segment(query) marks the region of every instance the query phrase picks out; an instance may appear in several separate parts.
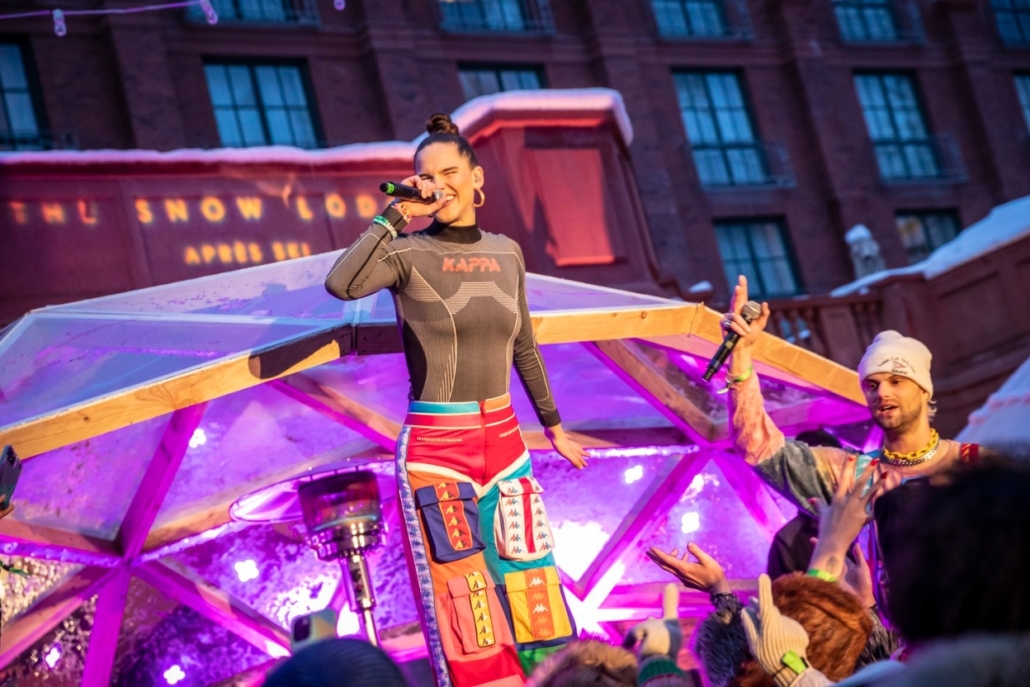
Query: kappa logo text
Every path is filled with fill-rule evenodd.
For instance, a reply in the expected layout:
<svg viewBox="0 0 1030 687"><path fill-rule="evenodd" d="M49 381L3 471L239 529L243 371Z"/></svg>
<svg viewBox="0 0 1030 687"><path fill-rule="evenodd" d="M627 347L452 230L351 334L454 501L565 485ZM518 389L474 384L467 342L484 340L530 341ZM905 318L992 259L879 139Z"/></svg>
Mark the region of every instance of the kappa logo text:
<svg viewBox="0 0 1030 687"><path fill-rule="evenodd" d="M501 272L500 266L495 258L470 258L466 260L465 258L443 258L442 272L473 272L478 270L480 272Z"/></svg>

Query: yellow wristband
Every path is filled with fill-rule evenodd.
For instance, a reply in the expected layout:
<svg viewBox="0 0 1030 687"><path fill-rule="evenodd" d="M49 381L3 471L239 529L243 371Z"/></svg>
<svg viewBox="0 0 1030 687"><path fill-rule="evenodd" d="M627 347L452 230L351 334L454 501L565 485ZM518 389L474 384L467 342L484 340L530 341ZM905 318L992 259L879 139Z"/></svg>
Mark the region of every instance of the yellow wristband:
<svg viewBox="0 0 1030 687"><path fill-rule="evenodd" d="M742 382L748 379L752 375L754 368L751 364L746 371L741 375L737 377L727 377L725 388L717 392L719 394L724 394L728 392L733 384Z"/></svg>

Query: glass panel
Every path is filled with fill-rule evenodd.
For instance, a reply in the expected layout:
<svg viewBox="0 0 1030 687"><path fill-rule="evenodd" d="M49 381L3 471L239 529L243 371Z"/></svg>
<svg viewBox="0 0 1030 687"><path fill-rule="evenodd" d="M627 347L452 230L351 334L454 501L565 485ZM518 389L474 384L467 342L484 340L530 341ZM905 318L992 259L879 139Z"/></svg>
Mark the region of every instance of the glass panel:
<svg viewBox="0 0 1030 687"><path fill-rule="evenodd" d="M307 109L308 105L303 83L301 76L300 69L296 67L284 67L278 67L278 74L284 95L285 103L291 106L298 106Z"/></svg>
<svg viewBox="0 0 1030 687"><path fill-rule="evenodd" d="M278 80L276 67L268 66L257 66L254 71L256 76L262 103L265 108L281 106L284 104L283 94Z"/></svg>
<svg viewBox="0 0 1030 687"><path fill-rule="evenodd" d="M1028 129L1030 129L1030 76L1024 75L1020 75L1015 77L1016 88L1023 113Z"/></svg>
<svg viewBox="0 0 1030 687"><path fill-rule="evenodd" d="M227 69L234 104L238 106L253 106L257 104L253 89L253 84L251 76L250 68L243 66L229 66Z"/></svg>
<svg viewBox="0 0 1030 687"><path fill-rule="evenodd" d="M291 109L289 112L293 133L293 144L300 147L307 148L317 147L317 143L310 117L306 109Z"/></svg>
<svg viewBox="0 0 1030 687"><path fill-rule="evenodd" d="M230 109L215 109L215 116L220 138L221 144L228 147L243 146L243 139L238 124L237 118L235 112Z"/></svg>
<svg viewBox="0 0 1030 687"><path fill-rule="evenodd" d="M82 565L63 562L42 560L17 556L11 556L4 561L14 567L28 572L29 576L9 575L5 581L5 592L0 602L0 624L5 629L18 619L38 601L83 569Z"/></svg>
<svg viewBox="0 0 1030 687"><path fill-rule="evenodd" d="M169 415L148 420L37 456L23 473L18 486L17 503L17 518L23 522L74 531L106 539L114 539L168 423Z"/></svg>
<svg viewBox="0 0 1030 687"><path fill-rule="evenodd" d="M25 135L36 135L38 131L36 120L30 95L26 93L8 93L5 96L11 133Z"/></svg>
<svg viewBox="0 0 1030 687"><path fill-rule="evenodd" d="M244 145L251 146L267 144L267 139L258 109L248 108L241 108L237 112L243 137Z"/></svg>
<svg viewBox="0 0 1030 687"><path fill-rule="evenodd" d="M93 629L97 596L93 596L26 648L5 667L2 674L5 685L16 685L20 687L35 687L39 685L82 685L86 654Z"/></svg>
<svg viewBox="0 0 1030 687"><path fill-rule="evenodd" d="M205 72L212 104L216 107L231 106L233 103L227 72L225 67L221 65L210 65L205 65Z"/></svg>
<svg viewBox="0 0 1030 687"><path fill-rule="evenodd" d="M292 133L288 115L286 111L282 109L266 109L266 118L271 138L271 143L288 145L294 143L294 138Z"/></svg>
<svg viewBox="0 0 1030 687"><path fill-rule="evenodd" d="M6 44L0 44L0 86L3 90L18 89L26 89L28 85L20 48L16 45Z"/></svg>
<svg viewBox="0 0 1030 687"><path fill-rule="evenodd" d="M784 238L784 230L780 222L718 222L715 226L720 252L728 282L734 285L739 274L745 275L754 294L762 296L780 296L797 294L799 290L798 281L789 257Z"/></svg>
<svg viewBox="0 0 1030 687"><path fill-rule="evenodd" d="M531 312L537 312L553 310L600 310L624 307L653 307L682 305L680 302L653 296L632 293L534 274L527 274L526 288L528 301Z"/></svg>

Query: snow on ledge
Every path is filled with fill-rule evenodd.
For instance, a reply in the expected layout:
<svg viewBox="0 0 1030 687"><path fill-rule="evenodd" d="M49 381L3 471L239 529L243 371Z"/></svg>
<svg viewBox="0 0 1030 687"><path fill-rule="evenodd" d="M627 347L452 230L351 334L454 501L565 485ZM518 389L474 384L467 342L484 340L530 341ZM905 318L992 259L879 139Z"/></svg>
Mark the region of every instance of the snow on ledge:
<svg viewBox="0 0 1030 687"><path fill-rule="evenodd" d="M912 274L921 274L927 279L932 278L1022 238L1030 233L1030 195L993 208L987 217L965 229L956 238L937 249L926 259L908 267L886 270L869 275L832 291L831 296L841 296L866 292L868 288L892 276Z"/></svg>
<svg viewBox="0 0 1030 687"><path fill-rule="evenodd" d="M330 164L379 160L409 163L423 134L411 142L397 141L352 144L326 149L310 150L287 146L269 146L242 148L198 149L181 149L164 152L149 150L97 150L0 153L0 167L24 164L63 164L78 165L104 163L245 163ZM478 123L498 113L611 112L627 145L632 141L633 131L621 94L614 90L602 88L580 89L546 89L530 91L510 91L476 98L464 104L453 113L452 118L462 131L472 131Z"/></svg>
<svg viewBox="0 0 1030 687"><path fill-rule="evenodd" d="M1025 444L1030 442L1030 426L1026 421L1030 407L1030 358L1022 364L996 392L991 395L983 406L970 414L967 426L955 437L956 441L979 443L995 446L1001 446L1011 444Z"/></svg>

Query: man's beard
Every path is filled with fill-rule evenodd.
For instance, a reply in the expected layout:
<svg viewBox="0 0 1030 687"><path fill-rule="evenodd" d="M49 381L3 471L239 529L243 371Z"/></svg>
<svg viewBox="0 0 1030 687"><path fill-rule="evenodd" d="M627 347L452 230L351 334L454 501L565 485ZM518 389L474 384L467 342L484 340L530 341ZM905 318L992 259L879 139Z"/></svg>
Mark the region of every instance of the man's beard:
<svg viewBox="0 0 1030 687"><path fill-rule="evenodd" d="M909 410L904 410L898 405L898 411L893 418L883 418L874 413L872 419L886 434L900 436L917 424L921 415L921 408L917 407Z"/></svg>

